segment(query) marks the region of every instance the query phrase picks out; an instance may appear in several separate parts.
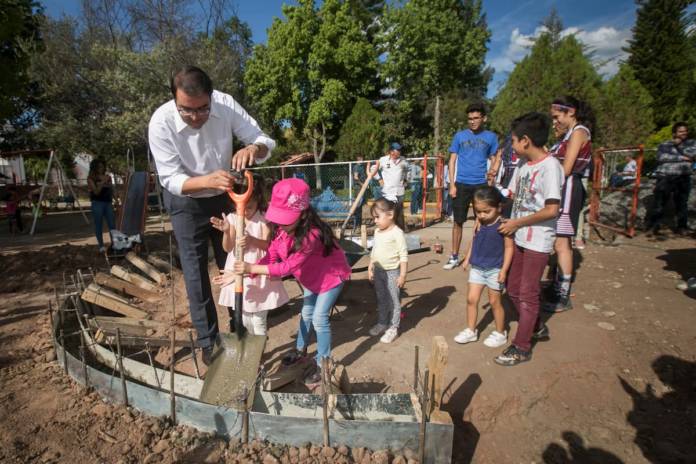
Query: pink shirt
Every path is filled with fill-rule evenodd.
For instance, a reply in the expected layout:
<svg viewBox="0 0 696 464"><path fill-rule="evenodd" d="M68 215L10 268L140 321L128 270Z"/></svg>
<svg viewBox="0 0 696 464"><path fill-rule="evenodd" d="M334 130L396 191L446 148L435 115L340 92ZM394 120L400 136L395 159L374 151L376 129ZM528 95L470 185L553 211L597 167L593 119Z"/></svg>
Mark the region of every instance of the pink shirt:
<svg viewBox="0 0 696 464"><path fill-rule="evenodd" d="M280 228L269 246L268 253L258 264L268 264L269 273L270 277L281 277L292 274L302 286L317 294L325 292L335 287L350 278L351 270L344 253L340 247L333 248L328 256L323 256L323 245L321 241L318 229L312 229L304 241L300 250L293 252L294 238Z"/></svg>

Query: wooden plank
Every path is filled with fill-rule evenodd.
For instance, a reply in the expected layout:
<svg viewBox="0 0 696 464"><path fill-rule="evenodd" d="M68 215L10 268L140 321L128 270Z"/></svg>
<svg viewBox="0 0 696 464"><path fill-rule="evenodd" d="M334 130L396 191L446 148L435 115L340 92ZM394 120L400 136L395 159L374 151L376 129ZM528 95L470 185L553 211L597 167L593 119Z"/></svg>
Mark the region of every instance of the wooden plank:
<svg viewBox="0 0 696 464"><path fill-rule="evenodd" d="M162 272L169 274L173 268L170 266L170 263L154 255L149 255L145 258L148 262L157 268Z"/></svg>
<svg viewBox="0 0 696 464"><path fill-rule="evenodd" d="M146 336L158 331L162 333L166 332L168 324L162 322L126 317L96 316L88 319L88 323L93 327L105 330L114 331L117 327L124 333L130 335L135 335Z"/></svg>
<svg viewBox="0 0 696 464"><path fill-rule="evenodd" d="M430 411L436 410L440 409L443 392L444 376L448 358L448 346L444 337L436 335L433 339L430 357L427 363L427 367L429 371L430 378L428 384L434 386L429 390L435 393L430 403Z"/></svg>
<svg viewBox="0 0 696 464"><path fill-rule="evenodd" d="M125 296L116 293L106 288L99 285L95 282L93 282L87 287L92 291L103 295L113 300L115 300L123 304L130 305L130 300Z"/></svg>
<svg viewBox="0 0 696 464"><path fill-rule="evenodd" d="M82 293L81 298L86 301L97 305L126 316L143 319L150 316L147 312L140 310L140 309L107 296L103 290L97 284L93 283Z"/></svg>
<svg viewBox="0 0 696 464"><path fill-rule="evenodd" d="M130 252L126 254L126 259L130 262L145 274L160 285L163 286L167 283L167 276L163 273L159 271L153 266L149 263L138 256L134 252Z"/></svg>
<svg viewBox="0 0 696 464"><path fill-rule="evenodd" d="M100 272L96 274L95 281L98 285L109 287L137 298L150 303L155 303L161 300L162 296L153 292L143 289L127 281Z"/></svg>
<svg viewBox="0 0 696 464"><path fill-rule="evenodd" d="M153 282L146 278L136 274L128 271L124 268L117 265L113 265L110 271L112 275L135 285L145 290L156 293L160 290Z"/></svg>
<svg viewBox="0 0 696 464"><path fill-rule="evenodd" d="M121 345L128 346L143 347L147 344L153 347L165 347L170 346L171 341L169 336L157 337L159 336L143 336L125 335L121 334ZM114 345L116 342L116 338L115 331L104 330L104 343ZM177 347L189 347L189 340L181 340L177 339L175 345Z"/></svg>

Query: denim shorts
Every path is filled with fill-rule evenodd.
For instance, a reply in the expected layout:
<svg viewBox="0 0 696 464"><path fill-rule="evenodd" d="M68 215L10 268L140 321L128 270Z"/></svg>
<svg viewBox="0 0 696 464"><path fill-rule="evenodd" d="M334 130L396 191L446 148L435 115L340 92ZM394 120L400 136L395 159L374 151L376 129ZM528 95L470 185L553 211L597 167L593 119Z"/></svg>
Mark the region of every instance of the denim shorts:
<svg viewBox="0 0 696 464"><path fill-rule="evenodd" d="M501 269L497 268L483 268L472 265L470 270L468 282L485 286L493 290L501 291L504 285L497 281Z"/></svg>

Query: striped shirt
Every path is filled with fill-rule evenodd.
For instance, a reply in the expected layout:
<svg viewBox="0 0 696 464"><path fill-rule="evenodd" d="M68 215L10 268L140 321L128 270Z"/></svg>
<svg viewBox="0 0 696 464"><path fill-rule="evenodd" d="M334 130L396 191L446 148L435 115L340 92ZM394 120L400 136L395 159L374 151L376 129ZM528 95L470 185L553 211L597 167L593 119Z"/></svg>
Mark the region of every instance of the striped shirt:
<svg viewBox="0 0 696 464"><path fill-rule="evenodd" d="M578 129L582 129L586 131L588 135L588 140L581 146L571 171L571 174L575 174L585 176L589 171L589 167L591 160L591 152L592 148L591 139L591 132L587 127L577 124L567 132L562 141L551 148L550 153L563 165L564 160L566 155L567 147L573 132Z"/></svg>

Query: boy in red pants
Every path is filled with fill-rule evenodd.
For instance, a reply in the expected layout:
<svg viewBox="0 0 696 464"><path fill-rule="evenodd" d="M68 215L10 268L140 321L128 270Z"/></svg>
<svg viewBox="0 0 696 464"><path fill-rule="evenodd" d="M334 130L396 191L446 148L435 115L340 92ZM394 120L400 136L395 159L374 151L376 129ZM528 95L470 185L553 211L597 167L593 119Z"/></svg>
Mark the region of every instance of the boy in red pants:
<svg viewBox="0 0 696 464"><path fill-rule="evenodd" d="M505 235L514 236L514 251L507 282L507 292L519 314L517 333L512 343L494 361L500 365L513 366L531 359L531 343L533 335L539 326L539 311L540 281L554 244L556 223L559 212L559 207L564 176L563 168L555 158L549 155L543 147L548 138L550 126L548 118L540 113L532 112L515 119L512 124L512 145L516 153L527 161L516 169L508 189L513 195L511 218L502 224L498 230Z"/></svg>

